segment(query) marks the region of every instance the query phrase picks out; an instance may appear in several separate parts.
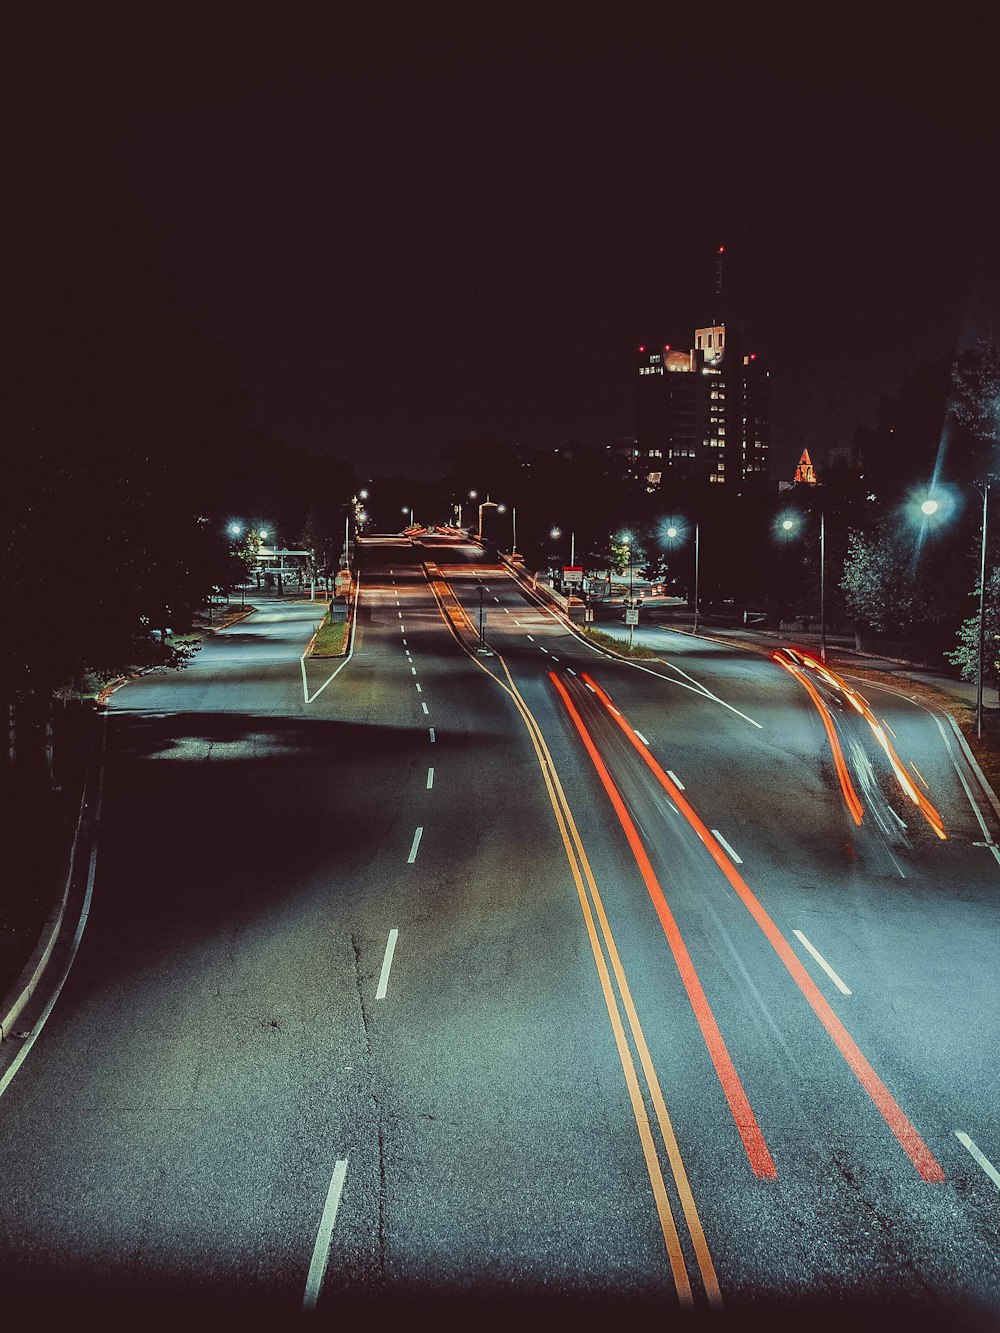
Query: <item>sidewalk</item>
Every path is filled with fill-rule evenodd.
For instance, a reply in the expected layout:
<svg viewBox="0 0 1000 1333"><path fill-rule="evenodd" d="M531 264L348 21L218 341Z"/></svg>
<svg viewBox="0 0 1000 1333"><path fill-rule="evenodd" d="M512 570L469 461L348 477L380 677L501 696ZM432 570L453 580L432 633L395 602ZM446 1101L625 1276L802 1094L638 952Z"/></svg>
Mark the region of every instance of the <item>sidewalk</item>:
<svg viewBox="0 0 1000 1333"><path fill-rule="evenodd" d="M78 883L95 833L85 799L87 784L96 772L96 738L104 703L112 692L131 678L123 676L99 689L93 680L86 692L53 709L56 731L54 787L42 781L41 774L4 773L3 782L6 846L5 896L0 913L0 1039L5 1044L18 1029L19 1015L40 982L62 924L71 882ZM257 594L255 602L214 608L210 624L206 613L197 617L190 632L170 637L177 646L197 647L212 635L250 616L263 603L295 600L289 593L282 597Z"/></svg>

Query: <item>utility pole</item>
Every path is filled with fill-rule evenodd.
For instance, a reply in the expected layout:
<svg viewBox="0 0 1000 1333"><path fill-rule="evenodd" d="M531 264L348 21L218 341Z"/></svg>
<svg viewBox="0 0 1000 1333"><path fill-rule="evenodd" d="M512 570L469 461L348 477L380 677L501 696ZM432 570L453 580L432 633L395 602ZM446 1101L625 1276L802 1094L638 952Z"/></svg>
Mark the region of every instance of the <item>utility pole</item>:
<svg viewBox="0 0 1000 1333"><path fill-rule="evenodd" d="M694 630L697 634L699 626L699 555L700 535L699 531L700 525L699 521L696 521L695 530L695 581L694 604Z"/></svg>

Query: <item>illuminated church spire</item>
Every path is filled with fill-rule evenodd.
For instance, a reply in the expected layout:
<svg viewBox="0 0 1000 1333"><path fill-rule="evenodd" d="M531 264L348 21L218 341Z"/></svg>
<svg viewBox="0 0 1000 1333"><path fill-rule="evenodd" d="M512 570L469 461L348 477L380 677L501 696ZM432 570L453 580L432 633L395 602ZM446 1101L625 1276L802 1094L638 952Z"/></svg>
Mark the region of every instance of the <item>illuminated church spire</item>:
<svg viewBox="0 0 1000 1333"><path fill-rule="evenodd" d="M811 461L808 450L804 449L797 466L793 481L796 483L817 484L817 479L814 467Z"/></svg>

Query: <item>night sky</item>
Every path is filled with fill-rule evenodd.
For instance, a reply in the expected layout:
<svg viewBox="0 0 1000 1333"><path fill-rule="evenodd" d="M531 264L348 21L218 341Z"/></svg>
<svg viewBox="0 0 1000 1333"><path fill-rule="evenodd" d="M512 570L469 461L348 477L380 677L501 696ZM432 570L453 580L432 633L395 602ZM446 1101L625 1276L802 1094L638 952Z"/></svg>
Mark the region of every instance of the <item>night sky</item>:
<svg viewBox="0 0 1000 1333"><path fill-rule="evenodd" d="M633 434L636 345L656 340L687 348L694 327L715 315L715 249L726 245L724 306L745 318L751 343L773 361L772 476L789 475L803 446L820 460L854 433L919 358L945 355L998 324L997 100L991 44L976 30L948 31L963 11L940 8L896 26L841 7L731 10L610 7L602 23L582 21L579 11L496 11L489 28L469 9L370 7L368 20L260 18L178 9L81 16L24 37L24 146L38 164L55 138L103 160L86 207L123 215L130 239L166 290L233 359L259 424L285 442L352 461L360 475L434 475L448 439L491 436L533 448ZM62 227L73 231L70 187Z"/></svg>

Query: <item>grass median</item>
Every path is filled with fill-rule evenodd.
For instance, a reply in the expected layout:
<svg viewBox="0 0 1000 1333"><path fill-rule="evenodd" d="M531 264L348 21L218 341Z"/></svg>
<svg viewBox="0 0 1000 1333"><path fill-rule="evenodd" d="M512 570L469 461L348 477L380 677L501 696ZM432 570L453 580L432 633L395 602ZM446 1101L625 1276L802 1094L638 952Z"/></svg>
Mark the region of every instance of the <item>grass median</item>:
<svg viewBox="0 0 1000 1333"><path fill-rule="evenodd" d="M578 631L596 645L613 651L624 657L645 660L655 659L657 654L645 646L635 643L631 644L614 636L588 626L581 626Z"/></svg>
<svg viewBox="0 0 1000 1333"><path fill-rule="evenodd" d="M339 657L343 655L349 624L346 620L331 622L328 613L317 633L311 656L321 658Z"/></svg>

